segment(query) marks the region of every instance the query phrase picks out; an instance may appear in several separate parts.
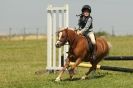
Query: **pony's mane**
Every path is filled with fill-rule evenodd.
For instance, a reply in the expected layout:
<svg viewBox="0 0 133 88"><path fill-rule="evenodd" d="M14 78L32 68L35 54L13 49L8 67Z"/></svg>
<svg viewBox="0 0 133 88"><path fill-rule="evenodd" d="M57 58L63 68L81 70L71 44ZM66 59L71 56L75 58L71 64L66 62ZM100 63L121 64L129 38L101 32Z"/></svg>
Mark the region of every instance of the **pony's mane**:
<svg viewBox="0 0 133 88"><path fill-rule="evenodd" d="M63 30L67 29L72 30L76 30L74 28L68 27L60 27L59 30Z"/></svg>
<svg viewBox="0 0 133 88"><path fill-rule="evenodd" d="M69 27L61 27L60 26L59 31L56 32L61 32L66 29L70 30L74 30L72 31L76 30L73 28L69 28L71 27L67 28Z"/></svg>

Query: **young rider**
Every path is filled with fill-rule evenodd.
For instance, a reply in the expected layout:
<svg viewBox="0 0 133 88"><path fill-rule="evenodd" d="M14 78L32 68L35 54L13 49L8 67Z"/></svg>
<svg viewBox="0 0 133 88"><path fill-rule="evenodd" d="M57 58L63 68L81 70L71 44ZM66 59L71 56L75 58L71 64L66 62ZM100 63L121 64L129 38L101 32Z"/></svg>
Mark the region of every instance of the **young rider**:
<svg viewBox="0 0 133 88"><path fill-rule="evenodd" d="M82 13L81 14L79 19L78 26L79 27L77 33L78 34L85 35L83 36L89 37L92 43L92 51L91 58L95 59L95 51L96 43L94 34L93 29L93 22L92 24L93 20L93 19L90 14L91 12L91 7L88 5L84 5L81 10Z"/></svg>

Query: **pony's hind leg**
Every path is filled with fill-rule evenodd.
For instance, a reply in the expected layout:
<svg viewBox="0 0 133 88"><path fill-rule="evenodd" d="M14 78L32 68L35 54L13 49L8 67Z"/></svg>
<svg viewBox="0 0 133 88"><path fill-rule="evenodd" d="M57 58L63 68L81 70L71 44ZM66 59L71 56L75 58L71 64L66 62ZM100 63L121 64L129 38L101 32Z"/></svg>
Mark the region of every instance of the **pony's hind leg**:
<svg viewBox="0 0 133 88"><path fill-rule="evenodd" d="M88 76L93 70L95 73L95 69L91 67L88 72L86 72L84 76L82 76L81 80L86 80L84 79L88 78Z"/></svg>
<svg viewBox="0 0 133 88"><path fill-rule="evenodd" d="M88 76L93 70L94 73L91 74L94 74L95 73L96 69L97 65L96 67L96 64L92 64L91 62L92 66L93 67L89 67L91 68L86 72L84 76L83 75L81 79L83 80L87 78L88 78Z"/></svg>

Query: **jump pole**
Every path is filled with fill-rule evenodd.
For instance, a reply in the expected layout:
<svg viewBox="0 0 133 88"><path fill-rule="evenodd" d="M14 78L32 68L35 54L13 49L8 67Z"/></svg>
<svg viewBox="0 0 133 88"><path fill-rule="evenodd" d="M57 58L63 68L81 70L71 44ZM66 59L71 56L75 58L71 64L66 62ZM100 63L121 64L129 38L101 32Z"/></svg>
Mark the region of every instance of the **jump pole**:
<svg viewBox="0 0 133 88"><path fill-rule="evenodd" d="M91 64L81 63L78 65L78 67L82 67L89 68L93 66ZM70 65L71 66L75 64L74 62L70 62L69 66ZM99 65L97 65L97 67L99 70L101 66Z"/></svg>
<svg viewBox="0 0 133 88"><path fill-rule="evenodd" d="M97 69L105 70L112 71L126 72L133 73L133 69L131 68L127 68L119 67L109 66L105 66L97 65ZM87 68L93 67L92 66L91 64L81 63L77 66ZM74 62L70 62L69 66L70 65L71 66L75 64Z"/></svg>
<svg viewBox="0 0 133 88"><path fill-rule="evenodd" d="M133 56L108 56L103 59L105 60L133 60Z"/></svg>

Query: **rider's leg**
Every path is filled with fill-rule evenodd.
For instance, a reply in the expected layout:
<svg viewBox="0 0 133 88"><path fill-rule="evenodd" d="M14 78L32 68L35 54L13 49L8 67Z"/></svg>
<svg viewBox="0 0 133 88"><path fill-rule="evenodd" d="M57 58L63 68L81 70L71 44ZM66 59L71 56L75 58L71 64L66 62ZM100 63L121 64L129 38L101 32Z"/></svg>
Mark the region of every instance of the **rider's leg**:
<svg viewBox="0 0 133 88"><path fill-rule="evenodd" d="M96 42L94 34L94 32L89 32L87 36L89 36L90 39L92 43L92 52L91 57L94 59L96 59L96 50L95 52L96 46Z"/></svg>

